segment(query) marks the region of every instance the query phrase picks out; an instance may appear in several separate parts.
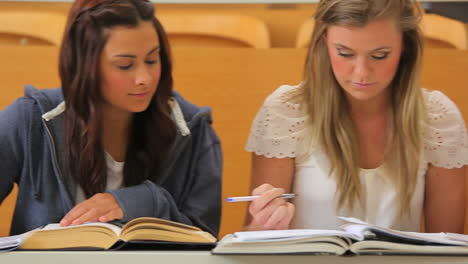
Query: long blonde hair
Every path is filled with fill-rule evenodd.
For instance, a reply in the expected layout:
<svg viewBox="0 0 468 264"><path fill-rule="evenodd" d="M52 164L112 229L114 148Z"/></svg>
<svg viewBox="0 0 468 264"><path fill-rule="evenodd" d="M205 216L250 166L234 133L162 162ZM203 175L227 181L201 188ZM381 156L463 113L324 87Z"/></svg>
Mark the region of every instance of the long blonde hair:
<svg viewBox="0 0 468 264"><path fill-rule="evenodd" d="M312 142L320 145L330 161L330 174L335 173L338 195L338 208L346 206L352 209L358 201L365 210L365 192L359 177L359 146L355 129L349 114L349 106L343 90L339 85L334 77L324 36L328 27L332 25L362 27L372 21L383 18L394 18L398 23L403 36L403 49L397 72L390 86L393 117L390 135L391 135L390 148L385 157L386 167L390 167L391 181L394 185L399 195L400 203L400 216L409 211L409 206L414 188L416 184L420 157L422 150L422 130L419 123L427 118L420 85L420 72L423 49L422 37L418 26L421 14L417 4L411 0L321 0L318 6L315 17L315 25L306 61L304 76L304 95L309 113Z"/></svg>

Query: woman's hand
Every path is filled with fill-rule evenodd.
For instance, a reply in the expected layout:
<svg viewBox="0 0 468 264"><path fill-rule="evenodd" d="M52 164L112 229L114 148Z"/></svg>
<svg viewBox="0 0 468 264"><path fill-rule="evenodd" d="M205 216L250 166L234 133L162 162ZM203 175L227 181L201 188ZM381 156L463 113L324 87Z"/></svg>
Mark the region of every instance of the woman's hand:
<svg viewBox="0 0 468 264"><path fill-rule="evenodd" d="M252 195L261 196L250 203L249 208L249 212L252 218L252 222L249 226L249 229L254 230L262 229L266 230L277 229L288 229L293 216L294 215L295 207L292 203L288 202L283 198L278 197L286 192L281 188L276 188L269 184L264 184L252 190Z"/></svg>
<svg viewBox="0 0 468 264"><path fill-rule="evenodd" d="M73 209L68 212L60 222L60 226L77 225L91 221L109 222L110 221L123 218L123 212L118 203L112 194L108 193L99 193L94 195L90 198L76 205Z"/></svg>

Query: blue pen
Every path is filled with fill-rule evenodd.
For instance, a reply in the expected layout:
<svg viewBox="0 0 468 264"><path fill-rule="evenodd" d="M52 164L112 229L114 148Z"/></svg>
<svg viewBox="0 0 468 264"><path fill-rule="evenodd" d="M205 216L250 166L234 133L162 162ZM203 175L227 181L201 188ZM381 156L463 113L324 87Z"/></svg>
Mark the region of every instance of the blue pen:
<svg viewBox="0 0 468 264"><path fill-rule="evenodd" d="M252 201L261 196L243 196L239 197L230 197L226 198L226 201L229 202L239 202ZM296 194L291 194L292 193L288 194L283 194L277 197L282 198L288 199L293 198L297 196Z"/></svg>

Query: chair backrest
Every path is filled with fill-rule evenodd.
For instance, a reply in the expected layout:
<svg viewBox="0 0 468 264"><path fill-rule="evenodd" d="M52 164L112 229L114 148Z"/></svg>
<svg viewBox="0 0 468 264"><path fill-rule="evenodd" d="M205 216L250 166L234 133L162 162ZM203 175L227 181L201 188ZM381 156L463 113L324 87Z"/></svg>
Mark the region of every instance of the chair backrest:
<svg viewBox="0 0 468 264"><path fill-rule="evenodd" d="M465 24L457 20L445 17L435 14L424 14L422 21L421 26L426 42L429 47L449 47L464 50L468 49L468 32Z"/></svg>
<svg viewBox="0 0 468 264"><path fill-rule="evenodd" d="M35 11L27 10L23 11L15 10L4 10L0 12L0 44L27 45L51 45L58 46L60 45L67 17L63 14L53 12Z"/></svg>
<svg viewBox="0 0 468 264"><path fill-rule="evenodd" d="M421 25L426 44L430 47L437 47L454 48L462 50L468 49L468 33L467 26L462 22L435 14L423 14L423 17ZM308 47L314 27L314 21L312 18L307 20L300 26L296 40L296 48L304 48Z"/></svg>
<svg viewBox="0 0 468 264"><path fill-rule="evenodd" d="M210 46L239 47L266 48L270 48L270 37L268 29L265 23L258 18L246 15L229 14L209 13L200 13L175 12L171 13L158 13L157 16L167 33L172 46Z"/></svg>
<svg viewBox="0 0 468 264"><path fill-rule="evenodd" d="M312 34L314 28L315 22L313 18L310 18L304 22L299 28L296 39L296 48L305 48L309 46L310 41Z"/></svg>
<svg viewBox="0 0 468 264"><path fill-rule="evenodd" d="M8 236L10 232L11 222L13 215L16 203L18 191L18 188L16 184L15 184L13 189L9 196L1 203L0 210L0 220L1 218L0 227L0 237L7 236Z"/></svg>

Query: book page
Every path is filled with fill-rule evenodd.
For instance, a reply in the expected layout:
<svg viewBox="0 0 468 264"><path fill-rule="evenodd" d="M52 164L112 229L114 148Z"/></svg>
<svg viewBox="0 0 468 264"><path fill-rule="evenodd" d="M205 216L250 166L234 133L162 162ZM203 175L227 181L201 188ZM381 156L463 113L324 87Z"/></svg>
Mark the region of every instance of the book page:
<svg viewBox="0 0 468 264"><path fill-rule="evenodd" d="M464 242L468 243L468 235L455 233L444 233L446 237L452 240Z"/></svg>
<svg viewBox="0 0 468 264"><path fill-rule="evenodd" d="M363 240L367 237L369 239L373 239L372 236L376 236L374 240L385 240L386 238L390 239L399 240L400 243L427 244L436 243L434 244L453 245L457 245L468 246L468 238L465 242L460 240L450 239L446 233L428 233L412 232L400 231L382 227L380 227L367 223L355 218L349 217L339 217L339 218L351 223L341 226L342 229L349 233L351 233Z"/></svg>
<svg viewBox="0 0 468 264"><path fill-rule="evenodd" d="M13 250L19 247L25 240L28 237L34 232L38 230L39 229L36 229L19 235L4 237L0 237L0 251L8 251Z"/></svg>
<svg viewBox="0 0 468 264"><path fill-rule="evenodd" d="M368 241L363 241L352 244L350 250L353 252L360 254L368 254L389 255L393 255L397 254L400 255L404 254L405 255L409 254L414 255L468 255L468 247L460 246L421 245L394 243L383 241L375 241L372 240Z"/></svg>
<svg viewBox="0 0 468 264"><path fill-rule="evenodd" d="M336 236L340 237L354 239L358 239L354 234L344 232L340 230L302 229L290 229L288 230L277 230L255 231L235 232L234 235L238 241L257 241L272 240L276 240L283 239L281 240L295 239L309 237L317 237Z"/></svg>
<svg viewBox="0 0 468 264"><path fill-rule="evenodd" d="M195 231L203 231L197 227L184 224L164 219L153 217L140 217L134 219L130 221L126 224L123 227L124 230L130 230L132 227L140 225L150 226L151 225L157 226L162 229L173 230L177 230L180 232L184 233L184 229L186 234L188 231L189 233Z"/></svg>
<svg viewBox="0 0 468 264"><path fill-rule="evenodd" d="M43 231L52 230L67 229L78 228L86 226L99 226L104 227L111 230L118 236L120 236L121 230L121 228L113 224L100 222L88 222L80 225L72 225L64 227L60 226L60 224L56 223L46 225L45 227L40 230Z"/></svg>

